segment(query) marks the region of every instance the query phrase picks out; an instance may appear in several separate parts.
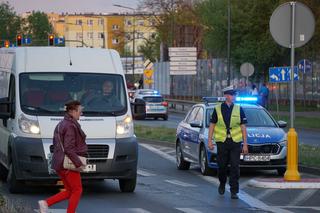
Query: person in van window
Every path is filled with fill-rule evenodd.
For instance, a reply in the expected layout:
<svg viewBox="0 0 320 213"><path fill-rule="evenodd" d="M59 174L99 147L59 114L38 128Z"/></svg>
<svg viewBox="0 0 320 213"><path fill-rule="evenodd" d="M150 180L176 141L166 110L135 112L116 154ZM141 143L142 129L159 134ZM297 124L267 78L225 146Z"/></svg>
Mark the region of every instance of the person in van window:
<svg viewBox="0 0 320 213"><path fill-rule="evenodd" d="M66 108L66 113L63 120L57 125L54 131L53 144L54 148L52 160L52 169L54 169L62 181L66 190L58 193L50 197L45 200L38 201L40 213L47 213L49 207L61 201L65 200L69 200L67 211L67 213L75 213L77 207L82 193L82 185L80 173L84 168L78 156L85 156L88 149L85 141L86 137L85 133L82 130L80 125L78 121L82 113L82 109L81 105L79 101L71 101L65 104ZM63 169L63 165L64 157L66 154L78 169L77 171ZM64 152L62 149L61 144L64 146Z"/></svg>

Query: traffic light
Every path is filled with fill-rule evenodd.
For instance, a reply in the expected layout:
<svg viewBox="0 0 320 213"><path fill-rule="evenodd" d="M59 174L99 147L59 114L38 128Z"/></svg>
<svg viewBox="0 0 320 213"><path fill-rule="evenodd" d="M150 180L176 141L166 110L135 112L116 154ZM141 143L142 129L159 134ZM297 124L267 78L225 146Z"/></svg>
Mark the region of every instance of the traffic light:
<svg viewBox="0 0 320 213"><path fill-rule="evenodd" d="M16 45L18 46L22 46L22 36L21 35L17 35L16 38Z"/></svg>
<svg viewBox="0 0 320 213"><path fill-rule="evenodd" d="M5 40L4 45L5 48L9 48L10 44L10 41L9 40Z"/></svg>
<svg viewBox="0 0 320 213"><path fill-rule="evenodd" d="M51 33L48 37L48 46L54 46L54 35L52 34Z"/></svg>

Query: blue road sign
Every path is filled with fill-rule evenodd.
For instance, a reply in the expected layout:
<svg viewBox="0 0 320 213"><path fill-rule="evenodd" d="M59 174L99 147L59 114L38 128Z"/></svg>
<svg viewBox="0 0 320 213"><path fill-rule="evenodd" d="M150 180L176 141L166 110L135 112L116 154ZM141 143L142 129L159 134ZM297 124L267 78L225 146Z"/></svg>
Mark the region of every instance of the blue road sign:
<svg viewBox="0 0 320 213"><path fill-rule="evenodd" d="M291 80L290 76L291 74L291 67L270 67L269 70L269 82L272 83L280 83L287 82ZM295 81L299 80L298 71L297 65L296 67L295 65L294 74L294 79Z"/></svg>
<svg viewBox="0 0 320 213"><path fill-rule="evenodd" d="M310 61L305 59L299 61L297 67L298 65L298 70L304 74L309 73L307 72L311 72L312 68L312 65Z"/></svg>
<svg viewBox="0 0 320 213"><path fill-rule="evenodd" d="M31 44L31 38L23 38L22 40L22 44Z"/></svg>
<svg viewBox="0 0 320 213"><path fill-rule="evenodd" d="M64 44L65 41L63 37L56 37L55 39L55 43L56 45L63 44Z"/></svg>

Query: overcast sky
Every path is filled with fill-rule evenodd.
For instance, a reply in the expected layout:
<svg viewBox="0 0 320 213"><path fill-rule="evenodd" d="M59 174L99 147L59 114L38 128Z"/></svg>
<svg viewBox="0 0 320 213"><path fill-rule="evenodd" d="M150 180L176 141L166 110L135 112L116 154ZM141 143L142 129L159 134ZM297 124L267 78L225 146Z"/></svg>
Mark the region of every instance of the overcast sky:
<svg viewBox="0 0 320 213"><path fill-rule="evenodd" d="M83 13L87 12L104 13L117 12L115 13L124 12L130 12L130 10L116 7L113 6L113 4L118 4L129 7L137 8L138 4L141 0L0 0L2 2L8 1L10 5L14 7L15 11L19 14L26 12L32 11L55 12L59 13L63 12L74 13Z"/></svg>

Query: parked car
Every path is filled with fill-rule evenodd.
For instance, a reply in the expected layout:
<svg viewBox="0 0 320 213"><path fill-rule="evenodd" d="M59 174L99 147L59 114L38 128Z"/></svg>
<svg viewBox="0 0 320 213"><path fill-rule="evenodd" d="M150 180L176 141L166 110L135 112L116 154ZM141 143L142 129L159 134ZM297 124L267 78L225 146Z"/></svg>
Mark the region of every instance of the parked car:
<svg viewBox="0 0 320 213"><path fill-rule="evenodd" d="M242 98L238 97L238 100L246 115L247 119L247 130L249 154L240 156L240 166L245 167L259 169L276 169L279 175L283 175L286 170L286 149L287 139L286 134L282 128L286 127L286 122L282 121L276 121L266 109L251 101L257 101L257 97L248 97ZM177 168L181 170L185 170L189 169L191 163L199 164L203 175L216 173L218 167L217 160L217 149L216 145L213 151L208 149L208 132L210 121L214 108L219 102L225 100L222 98L204 98L202 103L194 105L189 111L184 119L178 125L176 133L176 158ZM214 144L214 139L212 139Z"/></svg>
<svg viewBox="0 0 320 213"><path fill-rule="evenodd" d="M151 117L155 119L159 118L163 118L164 120L168 120L168 104L160 94L158 91L150 89L137 89L135 93L133 102L135 103L139 103L144 102L145 104L145 117L147 118Z"/></svg>

